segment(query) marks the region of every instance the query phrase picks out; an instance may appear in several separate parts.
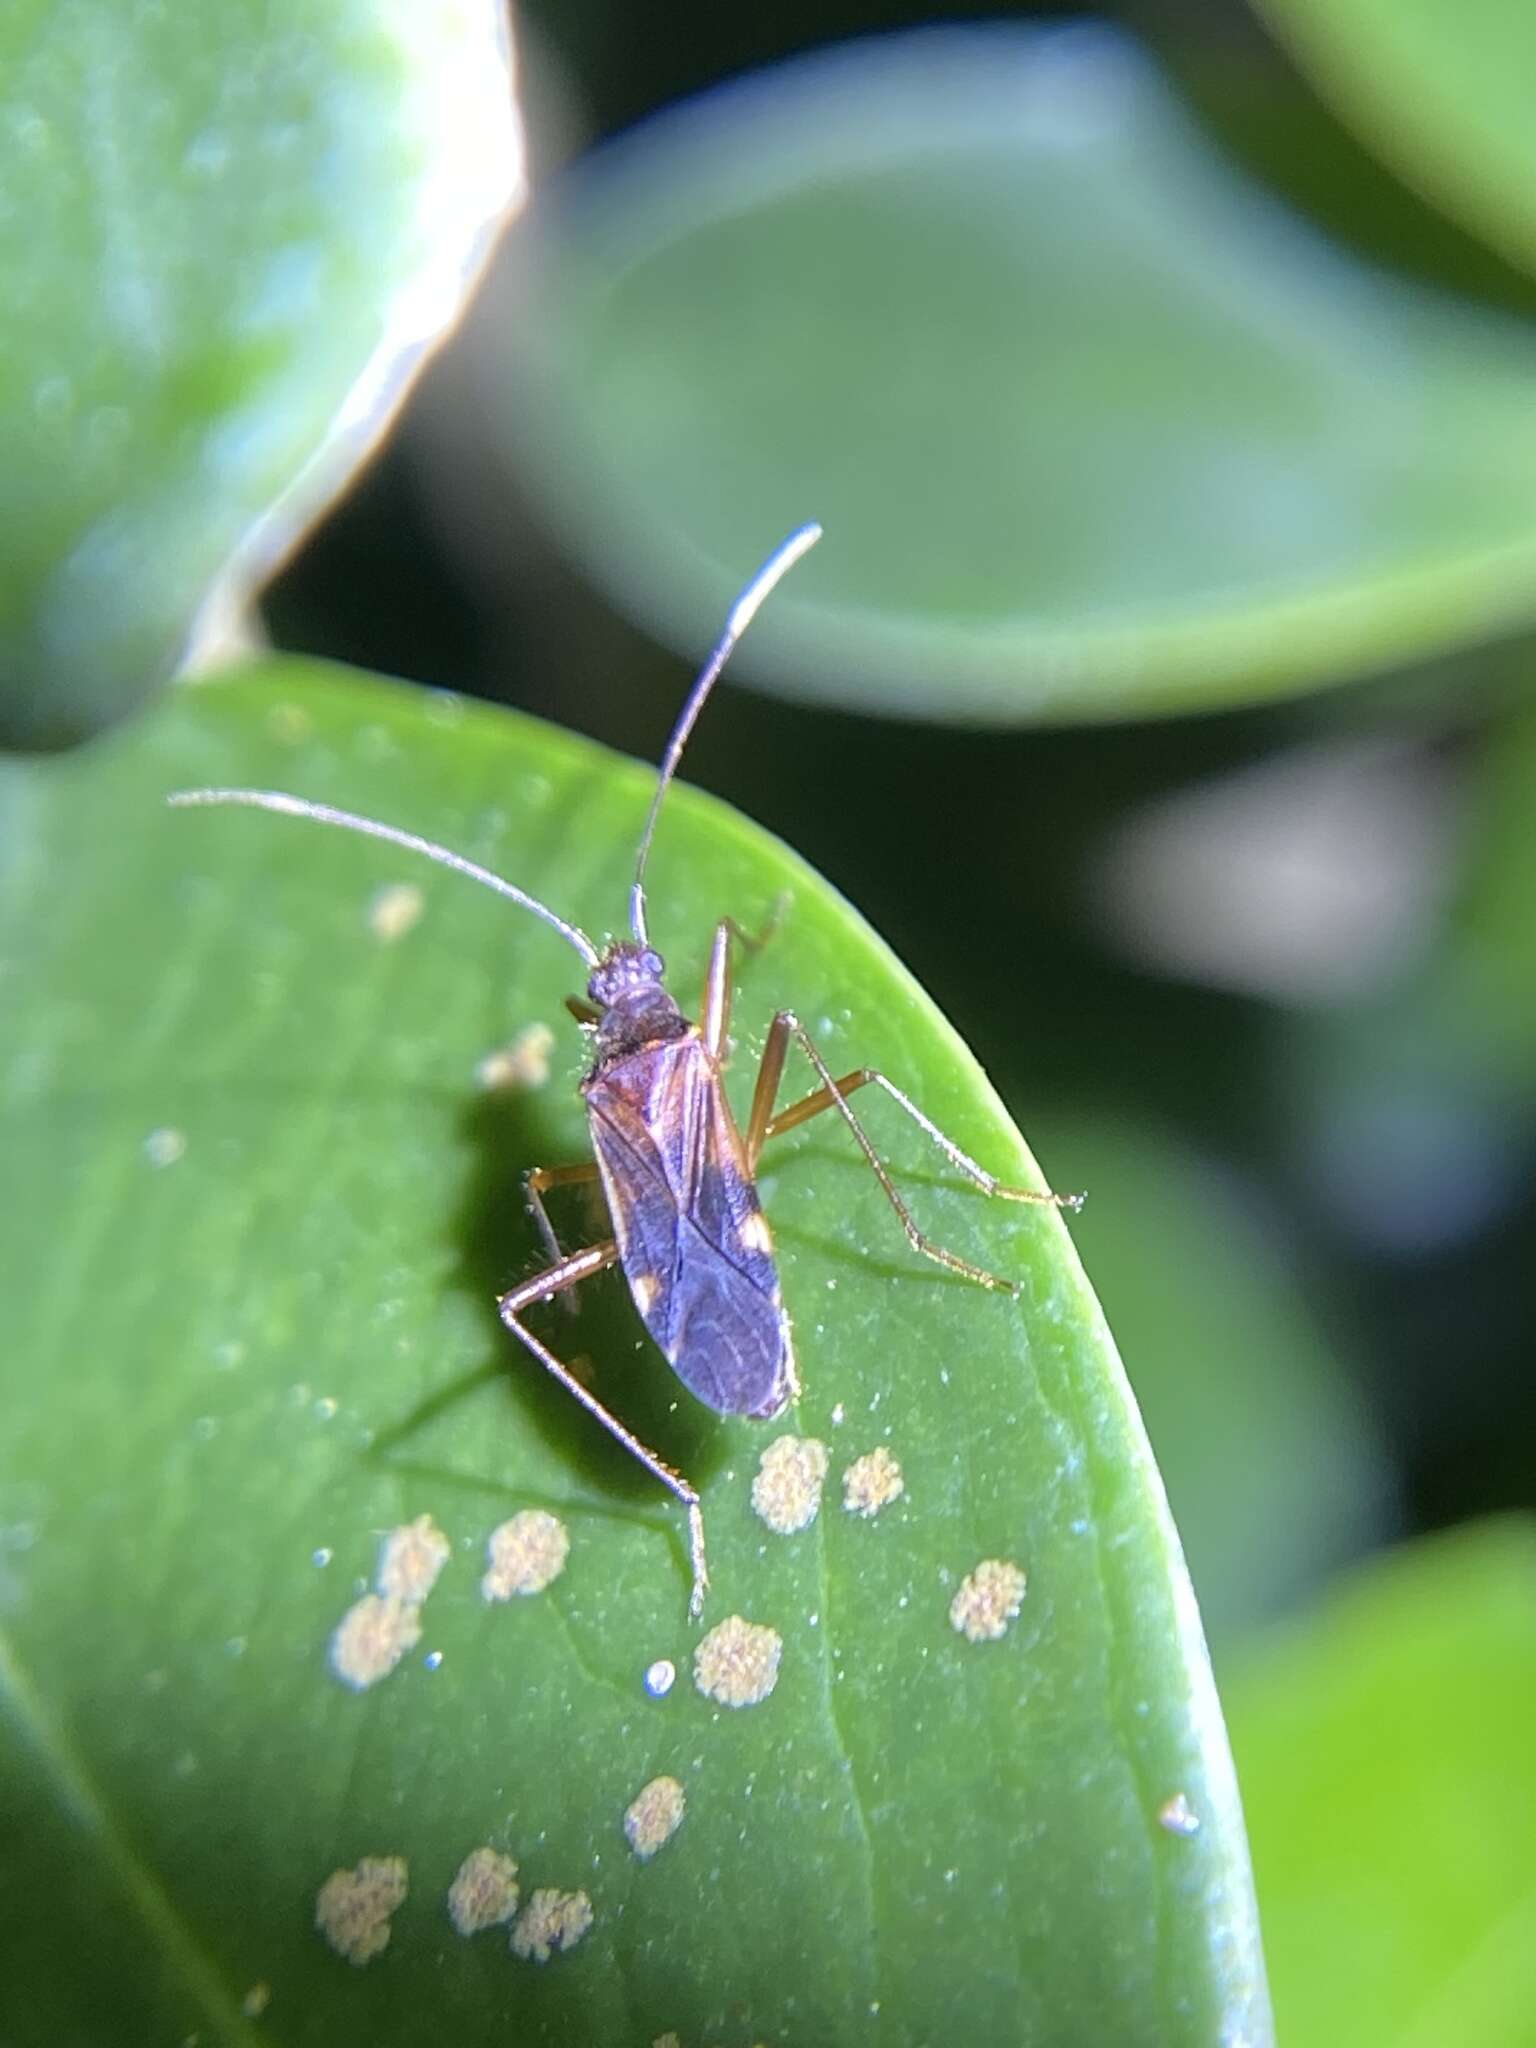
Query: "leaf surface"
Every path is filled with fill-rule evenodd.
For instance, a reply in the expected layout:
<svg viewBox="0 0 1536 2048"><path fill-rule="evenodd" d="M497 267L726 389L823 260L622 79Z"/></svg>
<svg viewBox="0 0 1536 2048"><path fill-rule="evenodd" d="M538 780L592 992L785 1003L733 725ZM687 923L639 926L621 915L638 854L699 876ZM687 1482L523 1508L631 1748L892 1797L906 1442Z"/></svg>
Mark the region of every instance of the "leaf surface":
<svg viewBox="0 0 1536 2048"><path fill-rule="evenodd" d="M1295 1247L1255 1202L1251 1185L1180 1143L1174 1132L1129 1108L1051 1103L1030 1124L1090 1197L1072 1231L1135 1373L1137 1395L1178 1523L1208 1634L1220 1655L1256 1624L1295 1606L1393 1523L1391 1466L1379 1433L1359 1401L1351 1362L1295 1270Z"/></svg>
<svg viewBox="0 0 1536 2048"><path fill-rule="evenodd" d="M167 2035L240 2036L242 2003L265 1986L264 2036L289 2041L655 2041L1190 2043L1269 2038L1241 1819L1193 1601L1154 1467L1099 1311L1055 1214L985 1201L879 1098L867 1120L929 1232L1020 1282L1022 1299L981 1291L914 1257L844 1129L816 1121L772 1148L763 1175L806 1392L781 1424L722 1423L681 1393L611 1277L537 1325L629 1424L702 1486L713 1576L707 1626L738 1614L783 1638L772 1696L732 1711L697 1692L678 1509L509 1341L493 1301L540 1257L520 1200L523 1169L588 1157L576 1087L584 1053L560 1005L581 966L534 918L397 851L282 817L164 809L168 789L230 781L293 789L427 833L495 867L600 935L620 917L653 772L525 720L303 662L277 662L169 697L151 716L76 758L4 768L7 1197L0 1577L6 1776L28 1789L0 1886L25 1965L22 2040ZM869 1057L889 1069L959 1141L1015 1181L1034 1167L964 1045L851 909L782 847L720 805L675 789L653 853L651 923L689 1008L719 915L756 925L788 890L784 926L741 973L730 1084L741 1114L771 1010L795 1005L837 1072ZM453 1546L406 1661L361 1694L327 1669L327 1639L374 1572L380 1536L425 1514ZM462 1858L485 1843L516 1857L523 1887L587 1891L596 1919L582 1945L542 1966L452 1931L443 1900ZM383 1854L407 1859L410 1891L384 1954L353 1970L312 1931L316 1891L331 1871ZM545 1593L488 1605L478 1589L490 1530L530 1506L558 1514L571 1538L567 1568ZM798 1536L772 1534L749 1503L760 1452L789 1429L827 1444L831 1471L819 1518ZM1019 1613L999 1640L970 1642L949 1621L961 1580L992 1558L1028 1575ZM620 1818L658 1773L684 1784L687 1817L651 1863L629 1853ZM475 1072L490 1051L546 1024L557 1033L544 1084L487 1092ZM843 1507L844 1470L881 1446L900 1460L905 1493L867 1521ZM570 1244L603 1229L570 1192L556 1217ZM1158 1817L1182 1793L1199 1831L1181 1834ZM665 1659L677 1683L653 1698L644 1675ZM68 1900L93 1899L90 1939Z"/></svg>

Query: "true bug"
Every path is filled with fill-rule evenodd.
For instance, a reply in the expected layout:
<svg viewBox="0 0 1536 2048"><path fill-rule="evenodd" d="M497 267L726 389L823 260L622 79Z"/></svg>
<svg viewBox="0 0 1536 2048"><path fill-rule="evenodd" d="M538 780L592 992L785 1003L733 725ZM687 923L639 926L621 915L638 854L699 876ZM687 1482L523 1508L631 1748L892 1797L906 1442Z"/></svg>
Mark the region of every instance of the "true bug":
<svg viewBox="0 0 1536 2048"><path fill-rule="evenodd" d="M639 844L630 899L631 938L610 939L601 952L585 933L526 892L462 856L407 831L283 792L208 787L174 793L171 805L247 805L345 828L403 847L484 884L543 919L581 955L589 971L586 998L567 998L567 1007L593 1041L595 1059L581 1086L595 1158L585 1164L529 1170L524 1179L528 1202L551 1265L499 1298L499 1313L508 1329L584 1408L685 1506L688 1516L693 1580L689 1612L698 1617L708 1582L702 1513L697 1489L636 1437L522 1321L524 1312L618 1263L644 1325L686 1388L718 1413L770 1420L800 1391L770 1232L758 1200L754 1175L765 1143L830 1108L841 1113L916 1251L983 1286L1017 1293L1010 1283L930 1241L918 1227L847 1098L862 1086L880 1086L966 1176L994 1197L1077 1208L1083 1198L1005 1186L961 1150L884 1074L864 1066L836 1078L793 1011L776 1012L762 1054L745 1134L738 1129L722 1084L732 995L730 944L755 945L730 917L716 924L697 1024L688 1020L665 987L663 958L649 944L644 876L661 805L697 717L736 642L771 589L821 536L813 523L793 533L741 593L673 728ZM564 1254L541 1198L550 1188L600 1181L613 1235L576 1253ZM798 1044L818 1079L814 1091L774 1114L790 1043Z"/></svg>

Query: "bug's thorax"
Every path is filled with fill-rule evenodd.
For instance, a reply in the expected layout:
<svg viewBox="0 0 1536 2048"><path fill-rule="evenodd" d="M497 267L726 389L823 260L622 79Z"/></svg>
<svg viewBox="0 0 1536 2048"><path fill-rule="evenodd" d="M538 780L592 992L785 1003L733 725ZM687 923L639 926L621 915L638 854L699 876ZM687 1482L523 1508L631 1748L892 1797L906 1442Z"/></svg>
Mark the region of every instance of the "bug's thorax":
<svg viewBox="0 0 1536 2048"><path fill-rule="evenodd" d="M650 1046L678 1041L694 1029L664 985L665 965L660 955L648 946L629 941L613 941L588 982L588 996L600 1013L594 1032L596 1058L590 1079L595 1079L614 1064Z"/></svg>

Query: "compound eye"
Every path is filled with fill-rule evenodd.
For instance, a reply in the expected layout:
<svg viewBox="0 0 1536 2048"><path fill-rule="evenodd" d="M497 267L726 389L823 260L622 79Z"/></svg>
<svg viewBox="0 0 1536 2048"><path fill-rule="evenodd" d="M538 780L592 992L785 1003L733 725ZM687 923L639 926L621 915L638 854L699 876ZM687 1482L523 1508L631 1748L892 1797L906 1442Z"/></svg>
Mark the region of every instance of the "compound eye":
<svg viewBox="0 0 1536 2048"><path fill-rule="evenodd" d="M609 1002L608 979L604 966L600 964L592 973L588 979L586 991L589 1000L600 1007L606 1008Z"/></svg>
<svg viewBox="0 0 1536 2048"><path fill-rule="evenodd" d="M652 949L646 948L641 958L640 965L647 979L661 980L665 972L664 958Z"/></svg>

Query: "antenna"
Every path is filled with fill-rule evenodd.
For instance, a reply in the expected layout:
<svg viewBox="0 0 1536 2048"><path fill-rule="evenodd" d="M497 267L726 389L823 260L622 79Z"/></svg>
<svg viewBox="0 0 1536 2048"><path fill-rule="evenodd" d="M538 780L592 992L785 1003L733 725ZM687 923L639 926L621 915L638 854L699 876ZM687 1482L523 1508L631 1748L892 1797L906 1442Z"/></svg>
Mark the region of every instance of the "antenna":
<svg viewBox="0 0 1536 2048"><path fill-rule="evenodd" d="M590 969L600 965L600 954L585 933L563 919L537 899L478 864L420 836L362 816L281 792L238 788L201 788L174 792L165 799L173 807L214 806L246 806L294 816L361 833L419 854L486 886L541 918L581 954Z"/></svg>
<svg viewBox="0 0 1536 2048"><path fill-rule="evenodd" d="M767 560L734 603L722 635L693 686L669 740L638 849L634 881L630 893L631 926L637 944L648 945L645 908L644 874L652 839L663 800L692 729L733 648L763 602L784 575L822 537L822 527L812 521L791 534Z"/></svg>

